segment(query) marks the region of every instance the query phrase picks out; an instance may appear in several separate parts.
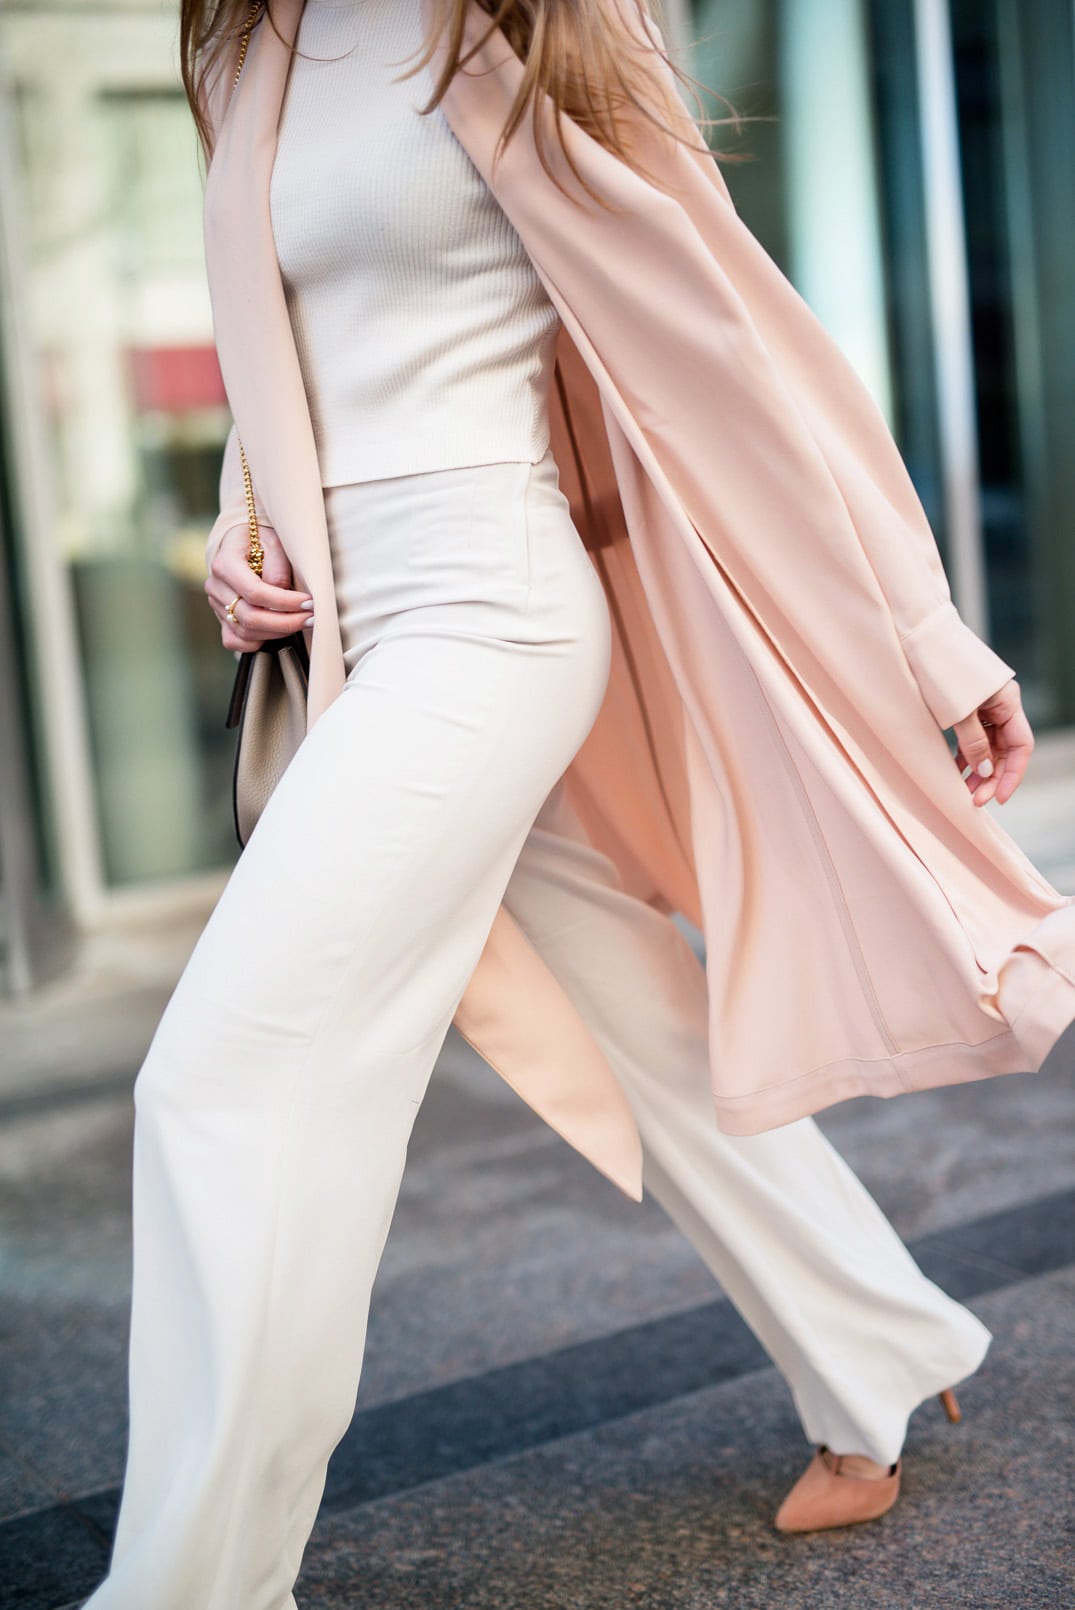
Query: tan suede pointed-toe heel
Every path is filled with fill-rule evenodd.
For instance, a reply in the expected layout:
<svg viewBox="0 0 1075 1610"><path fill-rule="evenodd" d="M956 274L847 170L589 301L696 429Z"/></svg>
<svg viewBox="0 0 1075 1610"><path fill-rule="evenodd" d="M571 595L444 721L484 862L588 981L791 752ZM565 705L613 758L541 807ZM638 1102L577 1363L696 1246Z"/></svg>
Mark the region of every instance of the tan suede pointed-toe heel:
<svg viewBox="0 0 1075 1610"><path fill-rule="evenodd" d="M838 1456L822 1445L816 1452L806 1470L791 1489L777 1513L774 1523L777 1531L800 1533L853 1525L878 1518L892 1508L898 1497L902 1464L899 1460L882 1475L864 1474L861 1467L873 1463L854 1455Z"/></svg>
<svg viewBox="0 0 1075 1610"><path fill-rule="evenodd" d="M892 1508L898 1498L902 1471L902 1460L898 1460L885 1471L863 1455L836 1455L823 1445L815 1453L809 1465L786 1496L775 1517L774 1524L777 1530L787 1533L802 1533L853 1525L879 1518ZM962 1417L955 1393L950 1388L938 1395L949 1422L958 1423Z"/></svg>
<svg viewBox="0 0 1075 1610"><path fill-rule="evenodd" d="M959 1423L962 1419L962 1413L955 1392L951 1389L947 1389L939 1394L939 1400L950 1423Z"/></svg>

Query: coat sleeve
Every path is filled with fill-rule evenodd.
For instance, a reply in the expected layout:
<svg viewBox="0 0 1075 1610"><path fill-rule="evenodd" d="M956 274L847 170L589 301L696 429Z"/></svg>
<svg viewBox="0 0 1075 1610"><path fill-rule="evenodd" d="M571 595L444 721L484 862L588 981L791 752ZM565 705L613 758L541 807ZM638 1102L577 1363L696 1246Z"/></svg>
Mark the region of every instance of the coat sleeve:
<svg viewBox="0 0 1075 1610"><path fill-rule="evenodd" d="M801 472L806 447L828 472L834 517L850 515L856 539L883 594L908 665L934 718L944 728L977 710L1017 672L964 622L957 610L936 540L883 413L841 349L737 214L722 175L698 123L683 103L658 25L631 0L611 0L645 54L648 49L652 89L664 112L672 112L684 143L672 154L652 132L639 134L639 146L659 172L678 176L671 186L720 269L722 305L713 311L732 335L727 361L716 378L725 407L766 422L753 437L757 476L765 477L775 493L808 484ZM778 390L785 406L775 406Z"/></svg>
<svg viewBox="0 0 1075 1610"><path fill-rule="evenodd" d="M236 425L233 421L226 439L220 474L218 496L219 512L209 531L205 548L205 560L208 572L224 534L236 527L247 528L248 516ZM229 49L224 49L199 84L200 102L207 118L214 143L231 94L239 48L237 39ZM271 525L254 487L255 508L260 525ZM211 161L211 152L202 149L207 162Z"/></svg>

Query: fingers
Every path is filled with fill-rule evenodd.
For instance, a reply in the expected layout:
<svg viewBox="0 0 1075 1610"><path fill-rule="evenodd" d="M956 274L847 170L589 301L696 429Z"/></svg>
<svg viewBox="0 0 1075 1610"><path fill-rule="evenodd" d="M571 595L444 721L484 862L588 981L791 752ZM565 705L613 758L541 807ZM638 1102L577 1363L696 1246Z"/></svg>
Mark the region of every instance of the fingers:
<svg viewBox="0 0 1075 1610"><path fill-rule="evenodd" d="M222 646L227 650L243 652L256 650L261 647L264 639L248 637L225 621L221 628L221 638Z"/></svg>
<svg viewBox="0 0 1075 1610"><path fill-rule="evenodd" d="M222 641L225 648L242 651L254 649L267 640L281 638L303 629L312 622L313 602L308 593L293 588L290 564L275 532L263 524L260 533L264 556L261 576L252 570L247 562L249 535L246 527L237 526L225 533L214 555L203 587L222 628Z"/></svg>
<svg viewBox="0 0 1075 1610"><path fill-rule="evenodd" d="M271 586L284 589L291 589L293 581L291 565L279 541L263 542L263 559L260 579Z"/></svg>
<svg viewBox="0 0 1075 1610"><path fill-rule="evenodd" d="M1012 677L999 690L979 706L978 714L988 720L1000 725L1021 710L1021 690L1016 679Z"/></svg>
<svg viewBox="0 0 1075 1610"><path fill-rule="evenodd" d="M1029 721L1020 707L1009 720L996 729L1004 766L1003 775L999 778L996 793L997 802L1003 804L1010 797L1025 775L1035 743Z"/></svg>
<svg viewBox="0 0 1075 1610"><path fill-rule="evenodd" d="M216 583L214 593L222 593L226 600L238 594L253 606L266 610L286 610L294 612L312 604L309 594L295 589L288 585L277 585L252 571L246 563L245 548L241 556L219 550L213 562L206 585L207 593L212 583ZM287 581L290 582L290 567L286 568Z"/></svg>
<svg viewBox="0 0 1075 1610"><path fill-rule="evenodd" d="M975 805L982 805L994 796L998 783L993 747L990 738L977 712L957 724L955 729L959 745L957 760L961 770L969 766L970 774L966 779Z"/></svg>
<svg viewBox="0 0 1075 1610"><path fill-rule="evenodd" d="M260 641L270 638L284 637L302 629L312 622L312 608L300 609L269 609L260 607L242 592L232 592L211 576L204 585L211 605L221 624L242 638ZM228 618L229 605L232 618Z"/></svg>
<svg viewBox="0 0 1075 1610"><path fill-rule="evenodd" d="M989 799L994 797L1004 774L1002 761L993 763L993 769L989 777L984 777L977 768L970 766L961 749L956 749L955 762L959 770L967 774L964 779L976 806L984 805Z"/></svg>
<svg viewBox="0 0 1075 1610"><path fill-rule="evenodd" d="M1021 692L1013 679L976 712L954 726L958 744L955 759L960 771L970 768L965 780L977 807L995 798L999 805L1009 800L1025 774L1034 745L1034 737L1021 703Z"/></svg>

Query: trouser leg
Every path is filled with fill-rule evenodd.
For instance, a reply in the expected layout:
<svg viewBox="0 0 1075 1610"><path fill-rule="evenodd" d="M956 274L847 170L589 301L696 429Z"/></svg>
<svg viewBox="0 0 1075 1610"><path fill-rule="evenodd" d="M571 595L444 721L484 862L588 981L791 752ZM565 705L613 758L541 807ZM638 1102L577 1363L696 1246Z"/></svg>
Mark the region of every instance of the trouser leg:
<svg viewBox="0 0 1075 1610"><path fill-rule="evenodd" d="M889 1463L898 1456L910 1411L925 1398L965 1377L980 1364L991 1338L977 1318L925 1278L867 1191L810 1118L752 1137L725 1136L717 1128L709 1088L705 973L676 923L621 890L612 863L591 848L559 785L539 814L509 883L504 901L582 1012L624 1086L643 1137L645 1184L689 1239L786 1377L808 1440Z"/></svg>
<svg viewBox="0 0 1075 1610"><path fill-rule="evenodd" d="M592 724L607 677L607 618L597 582L573 532L555 528L528 572L514 568L505 583L503 608L459 581L460 608L440 606L403 618L359 661L345 690L318 722L285 775L244 851L169 1003L136 1084L130 1445L111 1575L90 1601L94 1610L284 1610L320 1499L329 1454L350 1421L359 1378L370 1290L395 1203L411 1128L437 1053L536 811Z"/></svg>

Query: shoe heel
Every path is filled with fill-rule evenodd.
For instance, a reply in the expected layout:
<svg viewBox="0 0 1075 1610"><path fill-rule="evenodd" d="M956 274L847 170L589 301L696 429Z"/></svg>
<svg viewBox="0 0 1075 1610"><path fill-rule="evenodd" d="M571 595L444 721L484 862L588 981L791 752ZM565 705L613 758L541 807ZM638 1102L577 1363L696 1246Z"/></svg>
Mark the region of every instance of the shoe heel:
<svg viewBox="0 0 1075 1610"><path fill-rule="evenodd" d="M951 1389L946 1389L939 1394L939 1400L949 1422L955 1424L962 1421L962 1413L955 1392Z"/></svg>

